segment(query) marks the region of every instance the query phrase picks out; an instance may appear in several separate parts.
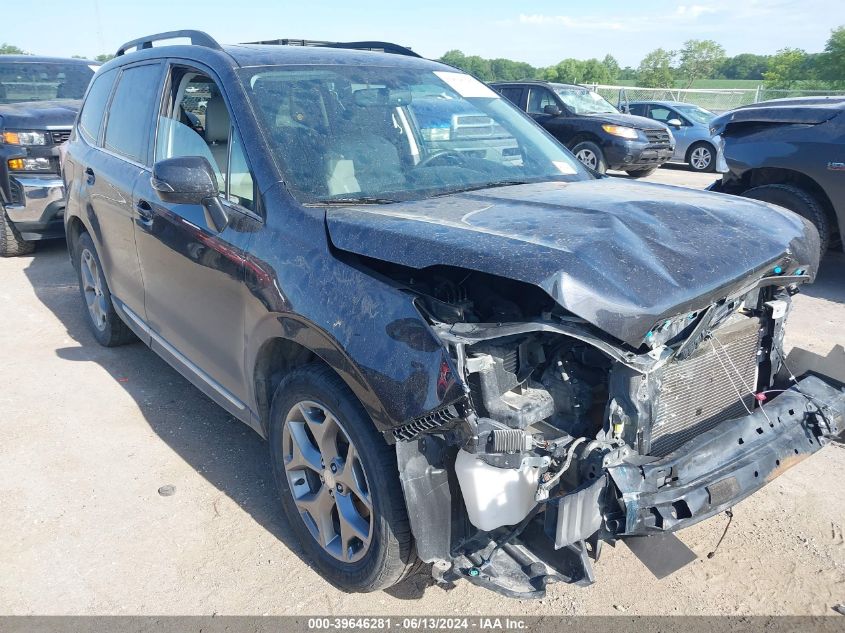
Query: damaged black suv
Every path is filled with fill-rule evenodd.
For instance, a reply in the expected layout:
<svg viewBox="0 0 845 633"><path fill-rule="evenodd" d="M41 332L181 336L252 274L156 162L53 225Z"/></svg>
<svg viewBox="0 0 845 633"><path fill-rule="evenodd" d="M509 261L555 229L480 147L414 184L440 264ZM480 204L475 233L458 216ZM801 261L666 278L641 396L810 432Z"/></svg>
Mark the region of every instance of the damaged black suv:
<svg viewBox="0 0 845 633"><path fill-rule="evenodd" d="M267 438L284 511L310 558L329 581L347 590L366 591L391 586L425 560L441 583L463 578L509 595L540 596L551 581L588 582L602 542L673 532L726 509L842 433L845 391L818 376L779 384L783 330L792 295L817 272L818 236L812 225L793 213L763 203L693 190L593 177L571 154L510 103L468 75L386 43L221 46L204 33L187 30L130 41L97 73L71 135L64 172L67 191L66 232L91 330L100 344L115 345L139 338L225 409ZM519 152L480 152L470 144L443 145L451 107L463 135L475 124ZM174 37L189 37L191 45L152 45Z"/></svg>

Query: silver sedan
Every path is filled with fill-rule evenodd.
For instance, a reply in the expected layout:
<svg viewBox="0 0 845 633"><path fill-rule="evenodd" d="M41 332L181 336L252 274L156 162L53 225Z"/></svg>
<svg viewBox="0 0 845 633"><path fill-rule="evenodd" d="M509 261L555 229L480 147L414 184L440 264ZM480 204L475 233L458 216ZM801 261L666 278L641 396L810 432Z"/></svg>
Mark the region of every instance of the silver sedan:
<svg viewBox="0 0 845 633"><path fill-rule="evenodd" d="M725 163L721 158L721 139L710 134L709 125L715 114L694 104L670 101L637 101L628 103L626 109L630 114L647 117L668 125L671 129L676 141L675 152L671 161L688 163L691 169L698 172L712 172Z"/></svg>

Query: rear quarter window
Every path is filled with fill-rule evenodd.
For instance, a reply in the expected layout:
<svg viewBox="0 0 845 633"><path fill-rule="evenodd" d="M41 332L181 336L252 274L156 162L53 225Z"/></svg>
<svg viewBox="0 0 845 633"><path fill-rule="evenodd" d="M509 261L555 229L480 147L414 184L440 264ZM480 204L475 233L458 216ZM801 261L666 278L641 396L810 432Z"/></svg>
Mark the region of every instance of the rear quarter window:
<svg viewBox="0 0 845 633"><path fill-rule="evenodd" d="M83 106L79 119L79 132L91 143L97 143L106 107L117 73L115 68L95 77Z"/></svg>
<svg viewBox="0 0 845 633"><path fill-rule="evenodd" d="M159 64L133 67L123 70L110 105L104 142L105 148L139 163L145 163L152 130L152 115L158 101L159 88L161 69Z"/></svg>

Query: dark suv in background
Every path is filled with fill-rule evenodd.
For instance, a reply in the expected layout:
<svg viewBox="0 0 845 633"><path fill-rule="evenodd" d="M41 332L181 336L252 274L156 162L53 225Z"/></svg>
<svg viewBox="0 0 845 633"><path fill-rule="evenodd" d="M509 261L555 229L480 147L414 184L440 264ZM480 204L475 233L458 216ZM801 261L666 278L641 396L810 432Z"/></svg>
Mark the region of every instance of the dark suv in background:
<svg viewBox="0 0 845 633"><path fill-rule="evenodd" d="M307 555L326 578L346 590L369 591L393 585L425 560L438 581L468 580L511 596L540 597L550 581L590 583L602 542L672 532L725 510L840 434L845 418L845 392L817 377L779 383L784 326L792 295L817 272L818 237L814 227L794 214L763 203L648 183L597 177L503 97L463 72L386 43L221 46L205 33L190 31L151 36L128 43L95 76L70 139L63 171L67 188L66 233L88 324L99 343L112 346L139 338L223 408L266 438L283 508ZM458 117L462 129L474 122L511 152L471 150L424 130ZM189 37L192 45L152 45L175 37Z"/></svg>
<svg viewBox="0 0 845 633"><path fill-rule="evenodd" d="M63 237L64 190L60 174L60 147L68 138L83 96L98 64L84 60L41 57L25 55L2 55L0 59L0 256L13 256L32 252L36 240Z"/></svg>
<svg viewBox="0 0 845 633"><path fill-rule="evenodd" d="M842 238L845 227L845 97L806 97L802 98L773 100L743 107L721 115L711 122L711 133L722 140L724 157L727 167L721 179L711 186L711 190L739 195L779 205L797 213L812 222L819 232L821 253L825 252L830 245L843 246Z"/></svg>
<svg viewBox="0 0 845 633"><path fill-rule="evenodd" d="M672 133L666 125L647 118L624 114L598 94L582 86L538 81L498 82L490 85L529 115L557 139L572 151L583 164L600 173L604 173L607 169L626 171L630 176L641 177L650 174L674 155L675 143Z"/></svg>

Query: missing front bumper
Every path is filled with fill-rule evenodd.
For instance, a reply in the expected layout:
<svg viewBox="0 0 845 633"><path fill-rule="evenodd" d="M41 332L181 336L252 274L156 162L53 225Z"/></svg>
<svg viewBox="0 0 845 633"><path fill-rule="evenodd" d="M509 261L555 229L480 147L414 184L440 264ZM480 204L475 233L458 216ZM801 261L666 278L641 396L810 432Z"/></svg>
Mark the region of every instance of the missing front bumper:
<svg viewBox="0 0 845 633"><path fill-rule="evenodd" d="M666 457L644 464L621 464L607 469L616 494L607 494L603 510L607 532L614 536L633 536L675 531L692 525L736 504L833 440L842 441L845 434L845 390L831 385L817 377L811 375L750 415L728 421L688 442ZM612 496L616 505L607 501Z"/></svg>

